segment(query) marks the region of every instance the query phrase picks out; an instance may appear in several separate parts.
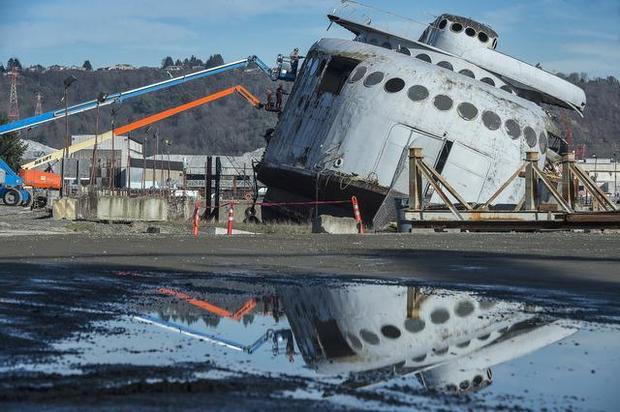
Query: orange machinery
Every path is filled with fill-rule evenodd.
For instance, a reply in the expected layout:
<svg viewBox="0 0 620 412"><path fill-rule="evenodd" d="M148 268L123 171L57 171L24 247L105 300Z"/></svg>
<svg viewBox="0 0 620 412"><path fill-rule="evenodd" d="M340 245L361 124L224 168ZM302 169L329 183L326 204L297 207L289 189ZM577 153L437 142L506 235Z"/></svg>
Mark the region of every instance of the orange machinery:
<svg viewBox="0 0 620 412"><path fill-rule="evenodd" d="M19 171L19 175L23 180L23 186L30 186L37 189L52 189L61 190L61 176L57 174L45 172L34 169L22 169Z"/></svg>

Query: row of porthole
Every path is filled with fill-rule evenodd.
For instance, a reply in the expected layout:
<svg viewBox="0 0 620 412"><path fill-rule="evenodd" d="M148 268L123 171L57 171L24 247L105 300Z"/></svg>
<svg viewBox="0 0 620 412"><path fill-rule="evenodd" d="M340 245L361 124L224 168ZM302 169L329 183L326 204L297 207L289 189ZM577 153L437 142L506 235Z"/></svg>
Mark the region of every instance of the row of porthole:
<svg viewBox="0 0 620 412"><path fill-rule="evenodd" d="M378 335L366 329L362 329L358 332L361 339L368 344L375 346L380 343L380 339ZM390 339L396 339L401 336L401 332L396 326L390 325L385 325L380 329L383 336ZM356 336L348 332L347 337L352 347L357 350L363 349L362 341ZM448 345L438 348L433 348L433 354L436 356L442 356L448 353L450 347ZM471 339L457 344L456 345L457 348L462 349L467 348L471 343ZM490 338L491 334L487 333L476 338L480 341L485 341ZM426 358L426 354L412 359L417 362L421 362Z"/></svg>
<svg viewBox="0 0 620 412"><path fill-rule="evenodd" d="M471 301L467 300L461 300L455 305L454 310L455 314L459 317L464 318L474 313L475 307ZM450 319L450 314L448 310L444 308L438 308L431 312L430 317L431 322L438 325L446 323ZM420 332L425 328L426 324L425 320L409 318L405 320L404 327L407 331L414 334ZM393 325L388 324L381 327L381 333L385 338L394 339L399 338L402 334L401 330L397 327ZM380 340L379 336L372 332L366 329L361 329L359 333L360 337L367 343L373 345L379 344ZM361 341L355 336L349 333L348 337L351 344L354 348L359 350L363 347ZM479 337L480 340L488 339L489 335ZM469 346L469 340L466 345L461 347Z"/></svg>
<svg viewBox="0 0 620 412"><path fill-rule="evenodd" d="M439 62L438 61L437 66L444 68L451 71L454 71L454 68L450 62L443 60ZM432 65L432 58L428 54L422 53L415 56L418 59L426 62ZM463 69L457 72L467 77L474 79L476 79L475 73L468 69ZM488 77L484 77L479 80L492 86L496 86L495 82L492 78ZM504 85L499 88L509 93L514 94L514 90L508 85Z"/></svg>
<svg viewBox="0 0 620 412"><path fill-rule="evenodd" d="M521 137L522 133L528 146L532 148L536 146L537 140L536 132L530 126L526 126L522 131L518 122L513 119L509 119L504 122L504 127L506 132L511 139L515 140ZM501 118L494 112L488 110L483 112L481 117L483 123L488 130L495 131L501 128L502 122ZM474 120L478 115L478 109L472 104L468 102L462 102L457 107L457 111L460 117L468 121ZM419 85L415 85L410 87L407 94L410 100L417 102L421 102L427 99L431 95L425 86ZM454 105L454 101L449 96L440 94L433 98L433 103L436 108L441 111L450 111ZM395 77L390 79L385 82L384 89L387 93L397 93L404 89L405 83L403 79ZM367 87L372 87L383 82L385 76L383 72L375 71L366 76L363 84ZM365 66L361 66L354 72L349 81L350 83L354 83L362 79L366 75L367 69ZM540 149L543 153L547 150L548 140L545 133L541 132L539 138L539 145Z"/></svg>
<svg viewBox="0 0 620 412"><path fill-rule="evenodd" d="M464 31L467 36L472 37L477 37L482 43L486 43L490 40L488 34L483 31L476 33L475 29L470 27L466 27ZM457 22L453 22L450 26L450 30L456 33L462 32L464 28L462 24ZM439 24L439 29L443 30L447 27L448 23L448 19L443 19ZM494 39L492 46L494 50L497 45L497 39Z"/></svg>

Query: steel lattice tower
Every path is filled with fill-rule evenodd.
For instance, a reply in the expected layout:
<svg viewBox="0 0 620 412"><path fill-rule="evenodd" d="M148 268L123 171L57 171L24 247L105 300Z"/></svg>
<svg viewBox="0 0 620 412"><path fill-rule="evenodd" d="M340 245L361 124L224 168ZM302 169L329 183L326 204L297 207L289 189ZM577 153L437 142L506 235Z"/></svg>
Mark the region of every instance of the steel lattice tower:
<svg viewBox="0 0 620 412"><path fill-rule="evenodd" d="M9 110L8 117L9 121L14 121L20 119L18 100L17 88L17 84L18 72L14 70L9 73L11 77L11 83L9 105Z"/></svg>
<svg viewBox="0 0 620 412"><path fill-rule="evenodd" d="M36 100L34 116L35 114L35 116L43 114L42 113L42 96L40 92L37 92L35 96Z"/></svg>

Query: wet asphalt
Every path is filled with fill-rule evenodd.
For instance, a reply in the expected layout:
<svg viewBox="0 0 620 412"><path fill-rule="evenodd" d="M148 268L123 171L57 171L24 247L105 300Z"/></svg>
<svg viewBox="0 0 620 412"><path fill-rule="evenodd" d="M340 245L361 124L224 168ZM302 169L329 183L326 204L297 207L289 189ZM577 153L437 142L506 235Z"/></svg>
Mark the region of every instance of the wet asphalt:
<svg viewBox="0 0 620 412"><path fill-rule="evenodd" d="M166 409L291 409L357 409L362 406L387 410L412 407L412 401L392 392L357 391L297 373L273 374L264 371L241 373L221 356L176 358L182 353L194 354L186 340L168 348L168 334L154 336L150 328L127 321L132 315L162 311L160 306L172 299L155 292L164 287L205 298L217 294L220 305L234 309L249 296L269 296L277 285L292 284L315 288L327 284L389 282L399 285L417 285L491 295L495 299L524 301L552 312L554 317L615 328L620 315L620 235L595 233L493 234L470 233L344 235L293 235L201 236L197 239L183 234L150 235L121 233L117 235L73 234L43 234L0 237L0 381L0 402L8 408L81 410L84 406L105 410ZM498 399L434 395L430 409L454 408L496 409ZM110 361L106 354L80 360L80 353L98 342L115 347L127 357ZM190 316L181 307L182 317L190 327L201 318L209 332L218 331L218 320L204 318L202 309ZM522 398L508 397L505 407L529 409ZM133 356L156 353L155 361L133 363ZM143 343L133 343L146 337L161 343L148 350ZM573 406L588 409L586 397ZM417 389L407 388L411 393L430 398ZM106 344L102 343L128 337L128 341ZM292 396L301 390L313 395ZM223 378L217 374L235 371Z"/></svg>

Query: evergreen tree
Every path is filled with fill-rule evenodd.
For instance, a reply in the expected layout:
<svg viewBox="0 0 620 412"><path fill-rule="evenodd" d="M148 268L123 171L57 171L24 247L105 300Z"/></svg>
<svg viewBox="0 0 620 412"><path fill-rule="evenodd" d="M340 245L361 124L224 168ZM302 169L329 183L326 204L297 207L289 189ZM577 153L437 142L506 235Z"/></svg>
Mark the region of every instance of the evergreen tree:
<svg viewBox="0 0 620 412"><path fill-rule="evenodd" d="M92 71L93 69L93 68L89 60L85 60L82 67L87 71Z"/></svg>
<svg viewBox="0 0 620 412"><path fill-rule="evenodd" d="M18 71L22 70L22 66L20 62L17 58L9 58L8 63L7 61L7 66L6 70L10 72L10 71L14 71L12 70Z"/></svg>
<svg viewBox="0 0 620 412"><path fill-rule="evenodd" d="M183 66L183 62L179 59L177 59L175 63L176 66Z"/></svg>
<svg viewBox="0 0 620 412"><path fill-rule="evenodd" d="M224 60L222 56L219 54L214 54L216 55L211 55L207 60L205 64L206 68L208 68L220 66L224 64Z"/></svg>
<svg viewBox="0 0 620 412"><path fill-rule="evenodd" d="M174 64L172 57L168 56L163 59L161 65L163 70L164 69L170 66L173 66Z"/></svg>
<svg viewBox="0 0 620 412"><path fill-rule="evenodd" d="M17 171L20 166L22 157L27 147L17 133L9 133L11 134L3 135L0 139L0 158L7 162L10 167ZM0 113L0 125L8 123L8 119L6 115Z"/></svg>
<svg viewBox="0 0 620 412"><path fill-rule="evenodd" d="M5 73L6 71L5 67L3 66L5 65L0 64L0 74Z"/></svg>

